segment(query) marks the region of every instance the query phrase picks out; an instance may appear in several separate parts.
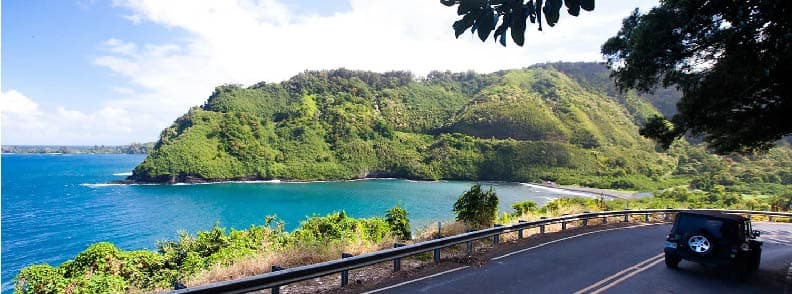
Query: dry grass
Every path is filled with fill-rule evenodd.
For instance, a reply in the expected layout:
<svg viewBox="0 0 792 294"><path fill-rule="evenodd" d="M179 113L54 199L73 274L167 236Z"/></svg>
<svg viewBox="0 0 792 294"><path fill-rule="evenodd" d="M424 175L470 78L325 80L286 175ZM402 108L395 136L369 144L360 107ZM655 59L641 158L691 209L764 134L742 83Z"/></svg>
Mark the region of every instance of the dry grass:
<svg viewBox="0 0 792 294"><path fill-rule="evenodd" d="M191 287L216 282L242 278L270 272L273 265L288 268L317 263L340 258L342 253L347 253L358 255L392 247L395 239L387 238L379 243L372 243L363 241L337 242L320 246L303 246L297 245L286 249L274 251L264 251L239 260L228 266L219 265L200 273L188 280L185 284Z"/></svg>
<svg viewBox="0 0 792 294"><path fill-rule="evenodd" d="M461 222L456 221L448 223L442 224L441 225L440 235L444 237L451 236L463 233L468 229L468 226ZM416 242L420 242L435 239L437 236L437 227L428 227L417 233L415 238L411 241Z"/></svg>

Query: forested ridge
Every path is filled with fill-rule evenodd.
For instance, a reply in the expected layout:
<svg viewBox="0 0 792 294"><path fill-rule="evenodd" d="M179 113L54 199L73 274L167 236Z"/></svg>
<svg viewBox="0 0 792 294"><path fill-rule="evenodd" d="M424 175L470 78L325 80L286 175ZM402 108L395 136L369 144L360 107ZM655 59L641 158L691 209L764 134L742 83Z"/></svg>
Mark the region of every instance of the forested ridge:
<svg viewBox="0 0 792 294"><path fill-rule="evenodd" d="M657 152L653 142L640 136L637 129L651 116L670 111L668 106L678 99L678 92L663 89L650 96L640 96L634 92L619 93L608 79L608 70L604 65L591 63L552 63L488 74L433 72L420 79L407 72L377 73L351 70L307 71L280 83L259 83L251 86L227 85L218 87L202 106L193 108L163 131L153 151L135 170L130 180L138 182L183 182L272 179L301 180L351 179L369 177L393 177L428 180L449 179L535 182L545 180L599 187L649 190L690 179L677 177L681 156L696 148L683 143L667 153Z"/></svg>

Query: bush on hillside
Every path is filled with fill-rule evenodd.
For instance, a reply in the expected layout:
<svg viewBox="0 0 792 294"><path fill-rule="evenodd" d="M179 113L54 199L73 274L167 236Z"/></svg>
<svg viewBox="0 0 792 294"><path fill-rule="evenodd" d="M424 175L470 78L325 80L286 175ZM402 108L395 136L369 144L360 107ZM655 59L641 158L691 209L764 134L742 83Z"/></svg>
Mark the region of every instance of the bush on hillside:
<svg viewBox="0 0 792 294"><path fill-rule="evenodd" d="M386 211L386 217L385 219L389 226L390 231L397 237L402 240L407 240L411 239L410 223L408 217L408 212L397 204L396 206Z"/></svg>
<svg viewBox="0 0 792 294"><path fill-rule="evenodd" d="M482 191L480 184L475 184L471 189L461 195L454 205L453 210L456 215L456 220L463 222L467 225L478 228L484 228L492 225L497 216L498 197L492 188L486 191Z"/></svg>

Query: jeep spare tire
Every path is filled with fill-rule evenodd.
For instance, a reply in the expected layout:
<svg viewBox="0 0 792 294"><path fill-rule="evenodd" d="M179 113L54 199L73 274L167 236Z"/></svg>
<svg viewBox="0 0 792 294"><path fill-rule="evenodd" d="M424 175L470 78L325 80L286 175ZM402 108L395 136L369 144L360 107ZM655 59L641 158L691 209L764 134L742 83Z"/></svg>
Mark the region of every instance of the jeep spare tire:
<svg viewBox="0 0 792 294"><path fill-rule="evenodd" d="M709 236L702 234L691 234L687 239L687 246L689 250L693 253L700 255L706 255L713 251L714 244L712 238L709 238Z"/></svg>

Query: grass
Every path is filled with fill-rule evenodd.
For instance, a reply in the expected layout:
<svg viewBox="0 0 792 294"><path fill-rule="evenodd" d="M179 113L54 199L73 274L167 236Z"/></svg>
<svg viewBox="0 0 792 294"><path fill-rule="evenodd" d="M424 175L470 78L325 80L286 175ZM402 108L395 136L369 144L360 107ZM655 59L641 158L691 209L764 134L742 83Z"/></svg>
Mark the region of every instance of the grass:
<svg viewBox="0 0 792 294"><path fill-rule="evenodd" d="M391 247L396 240L392 237L377 243L371 243L359 241L346 244L342 246L296 246L282 250L262 252L237 261L227 266L218 265L191 278L184 284L190 287L223 281L243 278L265 273L271 272L272 266L277 266L285 268L290 268L333 260L340 258L342 253L348 253L354 255L358 255L373 252Z"/></svg>

